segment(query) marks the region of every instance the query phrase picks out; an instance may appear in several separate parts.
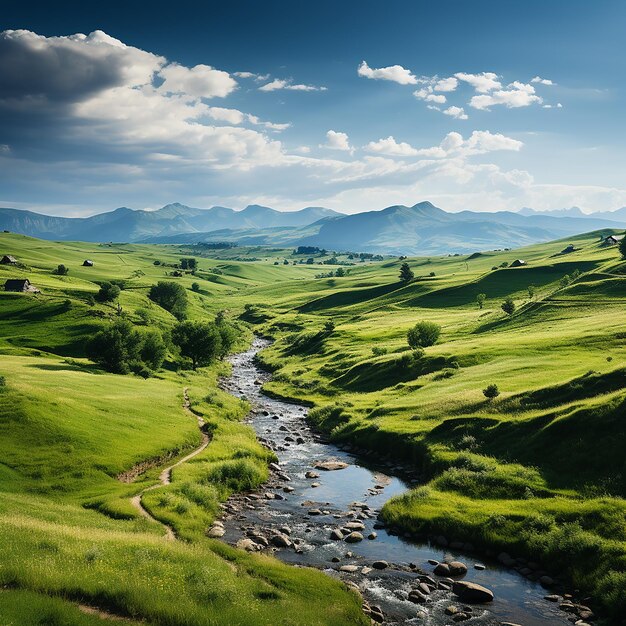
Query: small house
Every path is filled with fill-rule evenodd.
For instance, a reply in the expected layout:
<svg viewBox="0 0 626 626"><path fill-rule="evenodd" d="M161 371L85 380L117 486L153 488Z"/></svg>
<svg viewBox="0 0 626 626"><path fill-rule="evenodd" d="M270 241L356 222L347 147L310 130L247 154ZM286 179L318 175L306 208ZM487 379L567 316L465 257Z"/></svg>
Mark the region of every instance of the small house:
<svg viewBox="0 0 626 626"><path fill-rule="evenodd" d="M92 267L94 266L94 262L92 260L86 259L83 263L82 265L85 267Z"/></svg>
<svg viewBox="0 0 626 626"><path fill-rule="evenodd" d="M14 257L10 255L4 255L0 261L1 264L8 265L13 265L17 264L17 259Z"/></svg>
<svg viewBox="0 0 626 626"><path fill-rule="evenodd" d="M606 237L603 241L604 246L605 245L617 245L624 238L624 234L620 235L610 235Z"/></svg>
<svg viewBox="0 0 626 626"><path fill-rule="evenodd" d="M510 267L518 267L525 266L526 264L525 260L517 259L510 264Z"/></svg>
<svg viewBox="0 0 626 626"><path fill-rule="evenodd" d="M12 292L19 292L23 293L27 292L36 293L40 293L40 291L32 285L28 279L10 279L5 282L4 287L5 291Z"/></svg>

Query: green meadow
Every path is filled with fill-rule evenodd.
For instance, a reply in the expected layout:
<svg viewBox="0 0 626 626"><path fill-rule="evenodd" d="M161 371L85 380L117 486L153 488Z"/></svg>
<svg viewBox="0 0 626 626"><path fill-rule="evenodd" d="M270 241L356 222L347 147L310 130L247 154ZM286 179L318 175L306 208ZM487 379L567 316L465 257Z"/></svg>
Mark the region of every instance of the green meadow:
<svg viewBox="0 0 626 626"><path fill-rule="evenodd" d="M616 248L600 246L600 232L522 249L406 260L416 276L409 284L399 281L400 259L364 262L341 254L335 266L317 254L309 264L288 250L253 248L210 250L181 246L56 243L0 233L0 254L16 255L22 267L0 266L0 284L8 278L28 278L41 294L0 294L0 450L0 616L10 624L33 624L33 615L46 616L46 624L102 624L99 614L84 612L85 604L146 624L365 624L357 598L342 585L316 571L286 566L271 558L243 553L204 535L228 494L262 484L272 457L241 421L248 406L218 389L217 378L229 372L223 361L192 373L169 354L162 369L150 378L104 373L85 357L85 341L117 316L117 304L93 303L101 281L121 281L121 314L137 325L170 331L177 320L146 297L150 286L161 280L175 280L187 289L191 319L211 318L220 310L240 328L239 347L245 347L255 331L276 340L260 357L274 375L266 391L312 405L311 422L337 439L419 468L424 484L387 503L382 514L388 524L423 535L433 533L532 558L592 595L608 615L621 615L626 608L626 460L623 451L626 440L626 266ZM179 540L167 542L161 525L138 516L129 499L157 481L160 467L197 447L202 439L195 420L182 408L185 387L195 411L204 418L212 441L202 453L174 470L172 484L146 492L143 503L153 516L173 528ZM438 342L417 354L408 347L406 332L419 321L433 321L442 328ZM194 274L171 277L172 268L182 257L196 257L199 267ZM148 467L134 482L121 482L117 476L145 461ZM498 385L499 395L489 400L482 392L490 384ZM500 307L510 297L517 307L509 316ZM67 277L52 273L60 262L70 268ZM516 258L526 261L521 267L509 267ZM345 276L327 276L342 266ZM88 257L95 267L81 267ZM576 251L561 254L572 243ZM477 295L486 294L482 309Z"/></svg>

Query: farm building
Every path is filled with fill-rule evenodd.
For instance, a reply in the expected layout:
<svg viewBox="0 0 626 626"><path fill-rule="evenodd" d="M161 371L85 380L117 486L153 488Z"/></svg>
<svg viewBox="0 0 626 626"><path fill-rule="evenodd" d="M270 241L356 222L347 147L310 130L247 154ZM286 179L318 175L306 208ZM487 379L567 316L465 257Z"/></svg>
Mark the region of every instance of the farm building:
<svg viewBox="0 0 626 626"><path fill-rule="evenodd" d="M606 237L603 241L604 246L605 245L615 245L619 243L624 237L625 235L623 234L621 235L610 235Z"/></svg>
<svg viewBox="0 0 626 626"><path fill-rule="evenodd" d="M4 287L5 291L14 292L23 292L39 293L40 291L32 285L28 279L10 279L5 282Z"/></svg>
<svg viewBox="0 0 626 626"><path fill-rule="evenodd" d="M518 267L525 266L526 264L525 260L517 259L511 263L510 267Z"/></svg>
<svg viewBox="0 0 626 626"><path fill-rule="evenodd" d="M94 262L92 260L86 259L83 263L82 265L85 267L92 267L94 266Z"/></svg>
<svg viewBox="0 0 626 626"><path fill-rule="evenodd" d="M13 265L17 264L17 259L14 257L10 255L4 255L0 261L1 264L9 265Z"/></svg>

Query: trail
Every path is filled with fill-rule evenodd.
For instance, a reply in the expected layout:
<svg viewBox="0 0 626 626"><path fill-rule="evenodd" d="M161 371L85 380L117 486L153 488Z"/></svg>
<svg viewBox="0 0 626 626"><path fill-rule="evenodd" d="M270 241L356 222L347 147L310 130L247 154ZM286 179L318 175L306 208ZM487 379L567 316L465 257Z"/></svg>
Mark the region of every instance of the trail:
<svg viewBox="0 0 626 626"><path fill-rule="evenodd" d="M172 528L154 517L142 504L142 498L145 493L160 487L170 484L173 469L179 466L193 458L202 452L208 446L210 439L203 429L205 422L201 416L192 411L188 393L188 388L184 388L184 397L183 408L185 412L196 419L202 436L202 441L201 445L175 463L164 468L159 475L159 482L155 485L146 488L132 498L131 503L141 516L164 526L166 532L165 537L168 540L175 540L176 536Z"/></svg>

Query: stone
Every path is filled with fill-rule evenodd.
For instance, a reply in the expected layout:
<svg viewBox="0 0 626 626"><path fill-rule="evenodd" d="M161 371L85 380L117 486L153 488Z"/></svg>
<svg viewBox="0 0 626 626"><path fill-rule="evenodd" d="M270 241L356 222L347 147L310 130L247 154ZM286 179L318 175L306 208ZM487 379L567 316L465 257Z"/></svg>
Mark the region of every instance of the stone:
<svg viewBox="0 0 626 626"><path fill-rule="evenodd" d="M372 568L365 566L361 569L361 574L364 575L366 575L373 571Z"/></svg>
<svg viewBox="0 0 626 626"><path fill-rule="evenodd" d="M279 548L287 548L291 546L291 542L288 537L282 534L277 534L270 537L270 542L275 546Z"/></svg>
<svg viewBox="0 0 626 626"><path fill-rule="evenodd" d="M355 565L342 565L344 566L340 566L339 571L345 572L348 573L354 573L358 571L359 567Z"/></svg>
<svg viewBox="0 0 626 626"><path fill-rule="evenodd" d="M315 463L314 468L326 471L334 471L344 469L348 467L348 464L341 461L329 460Z"/></svg>
<svg viewBox="0 0 626 626"><path fill-rule="evenodd" d="M486 569L485 565L481 564L474 564L474 569L481 571L485 570Z"/></svg>
<svg viewBox="0 0 626 626"><path fill-rule="evenodd" d="M313 516L318 516L322 514L322 511L319 509L311 509L308 511L308 515Z"/></svg>
<svg viewBox="0 0 626 626"><path fill-rule="evenodd" d="M344 536L341 530L337 529L333 529L330 534L330 539L335 540L343 540Z"/></svg>
<svg viewBox="0 0 626 626"><path fill-rule="evenodd" d="M278 528L279 532L285 535L291 535L291 528L288 526L284 525Z"/></svg>
<svg viewBox="0 0 626 626"><path fill-rule="evenodd" d="M356 543L361 541L364 539L363 535L359 532L358 531L354 531L345 537L345 541L349 543Z"/></svg>
<svg viewBox="0 0 626 626"><path fill-rule="evenodd" d="M376 532L372 532L367 536L368 540L375 540L377 537L378 536Z"/></svg>
<svg viewBox="0 0 626 626"><path fill-rule="evenodd" d="M453 616L452 620L455 622L461 622L470 619L471 615L468 614L464 612L460 612Z"/></svg>
<svg viewBox="0 0 626 626"><path fill-rule="evenodd" d="M466 602L471 604L476 603L485 603L492 602L494 598L494 595L492 591L478 584L465 581L461 581L453 583L453 593L459 597L462 602Z"/></svg>
<svg viewBox="0 0 626 626"><path fill-rule="evenodd" d="M431 565L435 566L439 565L439 562L437 560L433 559L428 559L427 563L428 562Z"/></svg>
<svg viewBox="0 0 626 626"><path fill-rule="evenodd" d="M468 570L467 566L463 563L459 561L451 561L448 565L450 572L450 576L461 576L466 574Z"/></svg>
<svg viewBox="0 0 626 626"><path fill-rule="evenodd" d="M362 522L358 522L354 521L356 522L349 522L345 524L345 527L351 530L364 530L365 526Z"/></svg>
<svg viewBox="0 0 626 626"><path fill-rule="evenodd" d="M439 576L450 576L450 568L448 564L444 563L439 563L435 568L433 573Z"/></svg>
<svg viewBox="0 0 626 626"><path fill-rule="evenodd" d="M388 562L384 560L377 560L372 563L372 567L375 569L382 570L388 568L389 566Z"/></svg>
<svg viewBox="0 0 626 626"><path fill-rule="evenodd" d="M294 492L294 488L290 486L285 486L284 485L283 490L286 493L290 493Z"/></svg>
<svg viewBox="0 0 626 626"><path fill-rule="evenodd" d="M319 477L319 473L312 471L307 471L305 474L305 478L310 479L320 478Z"/></svg>
<svg viewBox="0 0 626 626"><path fill-rule="evenodd" d="M427 596L420 592L419 590L414 589L409 592L408 599L410 601L417 604L424 604L427 600Z"/></svg>
<svg viewBox="0 0 626 626"><path fill-rule="evenodd" d="M225 534L225 529L220 524L219 526L214 524L207 532L207 536L211 538L220 538L224 536Z"/></svg>
<svg viewBox="0 0 626 626"><path fill-rule="evenodd" d="M236 546L238 548L250 552L259 550L259 546L255 542L248 538L244 538L237 541Z"/></svg>
<svg viewBox="0 0 626 626"><path fill-rule="evenodd" d="M321 484L318 482L313 482L311 485L312 488L315 488L320 487Z"/></svg>
<svg viewBox="0 0 626 626"><path fill-rule="evenodd" d="M555 594L550 594L552 595L548 595L544 596L544 599L550 602L554 602L555 603L560 601L560 597L559 596Z"/></svg>
<svg viewBox="0 0 626 626"><path fill-rule="evenodd" d="M550 576L544 575L539 578L539 581L542 586L548 588L554 586L554 581Z"/></svg>
<svg viewBox="0 0 626 626"><path fill-rule="evenodd" d="M457 606L452 605L448 607L444 611L446 615L454 615L460 612L460 611Z"/></svg>

